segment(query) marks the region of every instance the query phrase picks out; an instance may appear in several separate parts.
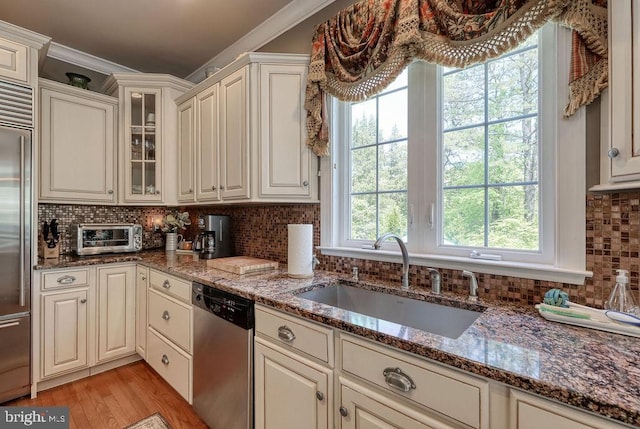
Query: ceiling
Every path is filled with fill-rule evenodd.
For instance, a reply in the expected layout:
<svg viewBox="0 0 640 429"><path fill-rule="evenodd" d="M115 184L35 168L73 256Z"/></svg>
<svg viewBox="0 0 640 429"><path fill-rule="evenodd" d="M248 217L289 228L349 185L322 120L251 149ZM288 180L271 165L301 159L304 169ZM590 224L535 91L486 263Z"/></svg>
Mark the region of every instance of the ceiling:
<svg viewBox="0 0 640 429"><path fill-rule="evenodd" d="M0 19L50 37L53 42L44 66L48 74L59 75L67 71L84 72L94 79L104 79L105 70L110 64L95 67L68 59L77 56L74 50L80 51L79 56L94 56L112 63L115 72L130 69L134 71L165 73L193 80L194 72L199 71L204 78L204 67L211 60L226 52L226 64L241 52L258 48L256 32L271 24L260 36L264 44L334 0L80 0L0 0ZM238 44L246 49L231 54L228 48L253 34L255 40ZM70 67L70 63L84 68Z"/></svg>

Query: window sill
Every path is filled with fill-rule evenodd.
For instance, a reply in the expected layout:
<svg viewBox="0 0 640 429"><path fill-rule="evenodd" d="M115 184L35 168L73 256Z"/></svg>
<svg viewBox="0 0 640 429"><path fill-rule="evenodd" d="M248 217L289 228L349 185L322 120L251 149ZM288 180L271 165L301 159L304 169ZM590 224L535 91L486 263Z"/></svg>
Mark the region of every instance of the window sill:
<svg viewBox="0 0 640 429"><path fill-rule="evenodd" d="M592 277L593 273L589 271L575 270L540 264L531 264L516 262L479 260L469 258L411 253L409 257L411 265L426 266L458 270L468 270L480 273L530 279L582 285L587 277ZM354 258L385 262L401 263L400 252L342 247L327 247L319 246L318 248L323 255Z"/></svg>

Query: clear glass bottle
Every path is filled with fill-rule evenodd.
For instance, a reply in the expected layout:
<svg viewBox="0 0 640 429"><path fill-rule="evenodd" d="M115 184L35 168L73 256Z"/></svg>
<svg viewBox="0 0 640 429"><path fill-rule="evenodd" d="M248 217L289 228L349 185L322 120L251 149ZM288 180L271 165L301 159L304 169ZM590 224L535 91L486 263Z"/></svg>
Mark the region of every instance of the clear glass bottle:
<svg viewBox="0 0 640 429"><path fill-rule="evenodd" d="M605 309L618 311L631 314L638 314L638 307L631 291L628 285L629 282L627 270L617 269L616 283L608 299L604 305Z"/></svg>

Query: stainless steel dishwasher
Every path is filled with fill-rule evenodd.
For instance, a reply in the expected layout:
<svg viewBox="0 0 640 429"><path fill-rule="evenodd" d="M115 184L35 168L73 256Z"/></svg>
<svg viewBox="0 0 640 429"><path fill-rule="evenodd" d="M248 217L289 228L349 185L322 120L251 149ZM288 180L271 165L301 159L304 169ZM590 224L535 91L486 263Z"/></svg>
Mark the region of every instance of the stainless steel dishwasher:
<svg viewBox="0 0 640 429"><path fill-rule="evenodd" d="M253 429L253 357L254 305L253 301L195 282L192 286L192 303L194 307L193 391L193 408L211 429Z"/></svg>

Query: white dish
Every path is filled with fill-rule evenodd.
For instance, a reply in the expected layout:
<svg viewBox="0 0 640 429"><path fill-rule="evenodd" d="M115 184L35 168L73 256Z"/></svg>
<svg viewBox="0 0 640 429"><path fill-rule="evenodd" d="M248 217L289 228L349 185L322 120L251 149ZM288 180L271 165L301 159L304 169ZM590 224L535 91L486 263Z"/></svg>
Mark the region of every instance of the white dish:
<svg viewBox="0 0 640 429"><path fill-rule="evenodd" d="M546 319L552 321L583 327L619 334L640 338L640 327L622 324L607 320L579 319L579 318L563 316L538 309L541 316ZM601 311L603 310L592 309L596 311Z"/></svg>

